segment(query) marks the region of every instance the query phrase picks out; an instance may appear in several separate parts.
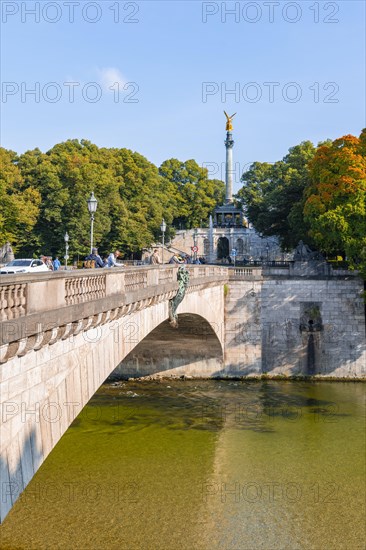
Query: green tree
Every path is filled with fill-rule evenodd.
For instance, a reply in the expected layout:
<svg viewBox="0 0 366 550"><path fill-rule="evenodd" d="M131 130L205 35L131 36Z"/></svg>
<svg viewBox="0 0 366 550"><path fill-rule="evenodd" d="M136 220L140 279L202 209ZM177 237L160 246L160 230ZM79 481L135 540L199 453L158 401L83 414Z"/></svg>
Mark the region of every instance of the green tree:
<svg viewBox="0 0 366 550"><path fill-rule="evenodd" d="M253 163L243 175L241 179L244 184L238 194L238 198L241 202L248 218L258 232L266 236L277 236L283 249L289 250L295 247L300 239L312 244L309 232L310 227L304 218L303 213L304 198L303 193L310 180L308 163L314 156L316 149L310 141L305 141L300 144L291 148L286 156L280 161L273 164L257 162Z"/></svg>
<svg viewBox="0 0 366 550"><path fill-rule="evenodd" d="M359 139L349 134L319 148L310 165L311 180L305 192L304 217L311 227L311 235L318 246L328 254L338 253L346 256L352 267L358 267L366 276L366 130L362 131Z"/></svg>
<svg viewBox="0 0 366 550"><path fill-rule="evenodd" d="M15 153L0 147L0 202L1 206L0 215L0 246L9 240L15 250L20 249L27 241L29 233L37 221L39 213L39 207L41 198L38 192L32 187L27 187L24 182L23 178L18 166L18 157Z"/></svg>
<svg viewBox="0 0 366 550"><path fill-rule="evenodd" d="M213 210L216 206L223 203L225 195L225 187L222 181L208 178L208 170L199 166L194 160L188 160L184 162L174 159L170 159L163 162L159 169L159 173L165 180L171 184L170 190L172 201L173 222L176 227L182 225L187 228L199 227L202 220L206 221Z"/></svg>
<svg viewBox="0 0 366 550"><path fill-rule="evenodd" d="M64 234L67 229L70 236L70 254L86 255L89 248L90 217L87 208L87 200L93 190L98 200L98 209L95 217L94 234L94 242L99 246L101 254L118 247L126 254L134 253L151 244L159 234L159 228L163 215L170 224L173 218L171 194L172 186L159 175L158 169L143 156L126 149L114 149L100 148L88 141L70 140L54 146L51 150L44 154L38 150L30 151L21 156L19 164L26 184L37 188L42 198L41 212L33 233L33 240L38 243L38 252L50 254L62 253L64 249Z"/></svg>

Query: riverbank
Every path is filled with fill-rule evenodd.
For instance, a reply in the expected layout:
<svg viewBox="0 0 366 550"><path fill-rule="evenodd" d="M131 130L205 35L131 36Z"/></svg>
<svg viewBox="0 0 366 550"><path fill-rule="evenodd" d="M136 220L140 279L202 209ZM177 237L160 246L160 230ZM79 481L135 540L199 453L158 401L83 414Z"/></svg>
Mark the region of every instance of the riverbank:
<svg viewBox="0 0 366 550"><path fill-rule="evenodd" d="M160 374L134 378L118 376L119 377L112 376L107 379L106 383L111 384L121 382L140 382L163 381L167 381L171 380L178 381L192 380L203 381L211 380L216 381L244 381L258 382L267 380L292 382L296 381L307 382L316 382L320 381L331 382L357 382L366 383L366 378L352 377L334 377L319 375L308 375L310 376L298 375L291 376L283 375L270 375L264 373L260 375L253 375L241 377L229 376L231 377L222 377L224 376L206 378L204 377L193 377L188 375L166 376Z"/></svg>

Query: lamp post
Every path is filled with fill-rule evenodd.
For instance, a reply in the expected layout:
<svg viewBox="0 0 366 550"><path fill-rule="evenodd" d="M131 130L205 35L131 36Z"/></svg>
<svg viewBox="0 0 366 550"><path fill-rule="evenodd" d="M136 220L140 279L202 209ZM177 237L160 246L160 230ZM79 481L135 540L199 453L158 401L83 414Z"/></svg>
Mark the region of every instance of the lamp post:
<svg viewBox="0 0 366 550"><path fill-rule="evenodd" d="M69 258L68 252L69 248L68 241L69 243L69 236L67 232L67 230L64 236L65 246L65 257L64 255L65 262L65 270L67 270L67 262Z"/></svg>
<svg viewBox="0 0 366 550"><path fill-rule="evenodd" d="M162 248L163 246L162 255L162 262L164 265L164 254L165 238L166 224L164 219L163 217L160 227L160 229L162 233Z"/></svg>
<svg viewBox="0 0 366 550"><path fill-rule="evenodd" d="M270 249L268 242L266 245L266 251L267 261L267 265L269 262L269 247Z"/></svg>
<svg viewBox="0 0 366 550"><path fill-rule="evenodd" d="M194 263L196 263L197 259L197 244L198 232L198 228L194 228L193 238L194 242Z"/></svg>
<svg viewBox="0 0 366 550"><path fill-rule="evenodd" d="M90 243L90 253L92 253L93 243L93 233L94 219L94 215L97 209L97 200L94 195L94 192L92 192L90 197L87 202L88 208L90 214L91 220Z"/></svg>

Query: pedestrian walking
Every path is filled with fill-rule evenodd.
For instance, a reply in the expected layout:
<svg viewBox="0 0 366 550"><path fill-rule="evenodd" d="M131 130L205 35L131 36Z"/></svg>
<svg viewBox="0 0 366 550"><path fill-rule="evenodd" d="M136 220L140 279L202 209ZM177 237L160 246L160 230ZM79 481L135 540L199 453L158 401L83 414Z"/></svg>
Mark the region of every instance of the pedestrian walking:
<svg viewBox="0 0 366 550"><path fill-rule="evenodd" d="M61 265L61 263L57 255L55 259L53 262L53 267L54 271L58 271L60 269Z"/></svg>

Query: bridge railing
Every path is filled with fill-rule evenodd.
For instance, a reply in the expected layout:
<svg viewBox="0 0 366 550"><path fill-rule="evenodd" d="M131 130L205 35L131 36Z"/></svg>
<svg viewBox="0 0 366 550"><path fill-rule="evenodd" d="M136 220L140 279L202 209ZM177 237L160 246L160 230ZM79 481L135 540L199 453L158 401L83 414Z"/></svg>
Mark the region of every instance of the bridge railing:
<svg viewBox="0 0 366 550"><path fill-rule="evenodd" d="M253 279L260 279L262 276L262 268L236 267L232 267L228 269L229 276L229 280Z"/></svg>
<svg viewBox="0 0 366 550"><path fill-rule="evenodd" d="M26 306L27 300L26 296L27 292L27 283L20 283L18 284L4 284L0 285L0 322L18 318L26 314Z"/></svg>
<svg viewBox="0 0 366 550"><path fill-rule="evenodd" d="M141 294L148 295L150 287L172 287L177 281L177 274L178 266L165 264L157 266L146 266L126 268L79 270L33 274L1 275L0 280L0 323L16 319L26 315L58 310L68 306L74 306L107 298L111 296ZM227 278L228 269L224 267L209 265L202 266L187 265L191 281L210 278Z"/></svg>

